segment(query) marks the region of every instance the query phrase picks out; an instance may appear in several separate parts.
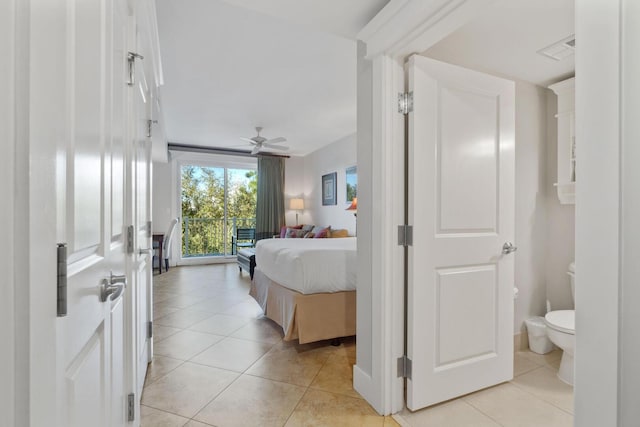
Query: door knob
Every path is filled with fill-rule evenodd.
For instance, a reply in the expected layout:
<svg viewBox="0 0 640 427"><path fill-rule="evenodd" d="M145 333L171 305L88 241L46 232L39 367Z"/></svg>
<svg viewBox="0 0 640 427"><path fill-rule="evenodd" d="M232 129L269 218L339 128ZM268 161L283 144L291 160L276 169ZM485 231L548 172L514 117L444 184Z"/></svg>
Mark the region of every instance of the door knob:
<svg viewBox="0 0 640 427"><path fill-rule="evenodd" d="M122 293L125 287L125 283L121 283L111 284L109 283L109 279L103 279L100 288L100 302L106 302L111 296L111 300L117 299Z"/></svg>
<svg viewBox="0 0 640 427"><path fill-rule="evenodd" d="M505 242L502 248L502 254L509 254L516 251L517 249L516 245L515 247L511 242Z"/></svg>

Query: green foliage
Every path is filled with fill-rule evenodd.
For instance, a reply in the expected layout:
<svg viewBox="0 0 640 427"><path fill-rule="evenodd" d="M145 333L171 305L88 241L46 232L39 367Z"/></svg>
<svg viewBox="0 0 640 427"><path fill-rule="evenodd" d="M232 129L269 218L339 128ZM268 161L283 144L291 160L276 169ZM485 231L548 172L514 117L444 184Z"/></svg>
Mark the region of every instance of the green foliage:
<svg viewBox="0 0 640 427"><path fill-rule="evenodd" d="M182 181L181 208L182 206L183 232L182 252L184 256L218 255L225 254L225 233L227 241L227 253L231 253L231 238L235 227L253 227L255 223L255 210L257 195L257 171L232 169L227 169L227 218L225 218L225 168L220 168L193 166L182 166L181 176Z"/></svg>
<svg viewBox="0 0 640 427"><path fill-rule="evenodd" d="M349 202L354 198L357 197L357 184L353 184L347 183L346 186L346 193L347 193L346 197L346 201Z"/></svg>

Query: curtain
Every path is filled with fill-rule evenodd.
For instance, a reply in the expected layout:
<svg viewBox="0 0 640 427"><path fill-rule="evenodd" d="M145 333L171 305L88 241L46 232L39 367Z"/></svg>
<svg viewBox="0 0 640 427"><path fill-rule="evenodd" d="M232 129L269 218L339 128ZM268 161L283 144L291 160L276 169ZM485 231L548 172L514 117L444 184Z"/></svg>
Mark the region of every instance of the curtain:
<svg viewBox="0 0 640 427"><path fill-rule="evenodd" d="M258 181L256 215L256 240L260 240L266 238L270 238L279 233L281 228L285 223L284 184L284 158L276 157L258 156Z"/></svg>

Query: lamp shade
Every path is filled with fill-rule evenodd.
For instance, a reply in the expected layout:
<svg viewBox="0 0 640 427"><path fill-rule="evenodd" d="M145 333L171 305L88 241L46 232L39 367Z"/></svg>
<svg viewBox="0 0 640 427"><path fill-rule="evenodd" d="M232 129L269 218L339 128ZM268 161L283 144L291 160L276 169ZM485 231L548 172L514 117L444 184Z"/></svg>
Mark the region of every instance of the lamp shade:
<svg viewBox="0 0 640 427"><path fill-rule="evenodd" d="M304 208L304 200L301 198L293 198L291 199L290 200L290 204L289 208L293 210L303 210Z"/></svg>
<svg viewBox="0 0 640 427"><path fill-rule="evenodd" d="M357 197L354 197L352 200L351 205L345 210L356 211L357 211Z"/></svg>

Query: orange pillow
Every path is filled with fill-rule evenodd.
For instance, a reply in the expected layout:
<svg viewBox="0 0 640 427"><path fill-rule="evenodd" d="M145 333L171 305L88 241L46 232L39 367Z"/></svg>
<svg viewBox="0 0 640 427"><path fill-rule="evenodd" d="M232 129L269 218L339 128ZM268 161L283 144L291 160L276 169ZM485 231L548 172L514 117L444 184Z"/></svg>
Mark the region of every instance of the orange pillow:
<svg viewBox="0 0 640 427"><path fill-rule="evenodd" d="M329 237L334 238L341 238L348 237L348 230L346 229L332 229L331 231L330 229L330 233Z"/></svg>

